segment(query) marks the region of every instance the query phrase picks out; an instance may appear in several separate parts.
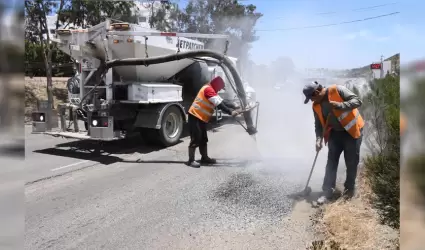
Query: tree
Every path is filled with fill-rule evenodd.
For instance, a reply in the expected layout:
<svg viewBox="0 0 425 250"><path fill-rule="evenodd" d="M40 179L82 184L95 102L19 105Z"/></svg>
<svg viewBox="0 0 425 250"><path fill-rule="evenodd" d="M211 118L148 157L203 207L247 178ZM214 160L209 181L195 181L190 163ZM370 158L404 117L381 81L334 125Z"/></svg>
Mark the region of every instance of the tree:
<svg viewBox="0 0 425 250"><path fill-rule="evenodd" d="M29 27L28 31L32 35L38 36L38 40L40 43L46 71L47 83L48 111L46 117L49 122L51 119L51 109L54 108L52 88L52 53L50 36L48 30L47 15L51 13L53 9L58 7L57 1L52 0L25 0L25 12L27 21L26 25ZM63 3L65 0L60 0L60 6L63 7ZM59 9L59 13L63 10Z"/></svg>
<svg viewBox="0 0 425 250"><path fill-rule="evenodd" d="M154 8L153 3L146 6L151 8L151 15L149 19L150 28L154 28L158 30L168 32L175 31L179 31L183 30L179 27L180 21L183 17L181 12L177 4L172 4L166 3L161 5L159 8Z"/></svg>
<svg viewBox="0 0 425 250"><path fill-rule="evenodd" d="M66 27L72 24L73 26L85 28L88 26L93 26L104 21L108 18L125 22L135 23L137 20L137 11L135 4L130 1L103 1L81 0L65 0L62 10L58 11L58 21Z"/></svg>
<svg viewBox="0 0 425 250"><path fill-rule="evenodd" d="M46 76L46 70L43 57L43 53L41 43L28 41L26 39L25 44L24 64L25 76ZM70 77L74 75L73 68L73 63L69 55L66 54L57 48L56 44L52 43L50 45L52 52L52 76L68 76Z"/></svg>
<svg viewBox="0 0 425 250"><path fill-rule="evenodd" d="M172 8L167 7L167 5L152 13L151 26L162 31L169 31L195 33L218 34L226 34L230 35L230 44L228 54L232 56L237 57L242 61L247 61L250 44L258 39L254 30L256 23L263 15L256 11L256 6L251 4L247 5L242 4L235 0L190 0L185 8L181 9L176 5ZM218 45L215 40L207 39L198 39L204 43L206 48L211 49L224 49L223 45ZM168 14L170 21L164 21Z"/></svg>
<svg viewBox="0 0 425 250"><path fill-rule="evenodd" d="M62 26L67 27L73 26L76 27L86 27L89 25L95 25L105 20L107 17L119 19L126 21L134 22L136 18L135 14L137 11L133 2L115 1L97 1L79 0L75 1L67 0L62 0L59 3L56 1L45 2L48 6L46 16L52 13L53 8L58 8L56 13L58 16L56 23L56 29ZM73 59L58 49L55 43L48 43L45 30L42 35L44 39L40 39L39 26L34 23L34 20L39 18L28 15L27 7L25 10L26 19L25 46L25 71L26 75L35 76L47 76L47 70L43 54L48 50L50 51L51 75L72 76L73 63ZM27 6L37 7L37 1L25 1L26 8ZM46 45L47 43L51 45L48 48ZM46 56L50 55L47 51ZM34 9L32 13L36 13Z"/></svg>

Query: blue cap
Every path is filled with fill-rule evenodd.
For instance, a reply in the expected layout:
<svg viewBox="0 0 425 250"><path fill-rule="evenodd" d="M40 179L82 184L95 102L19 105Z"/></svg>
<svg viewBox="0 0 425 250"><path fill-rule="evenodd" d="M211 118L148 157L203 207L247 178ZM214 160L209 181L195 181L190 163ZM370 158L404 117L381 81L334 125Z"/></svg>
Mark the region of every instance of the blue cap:
<svg viewBox="0 0 425 250"><path fill-rule="evenodd" d="M304 86L303 91L304 94L306 98L304 102L304 104L307 104L310 100L312 97L314 92L318 89L320 85L316 82L318 81L315 81L311 83Z"/></svg>

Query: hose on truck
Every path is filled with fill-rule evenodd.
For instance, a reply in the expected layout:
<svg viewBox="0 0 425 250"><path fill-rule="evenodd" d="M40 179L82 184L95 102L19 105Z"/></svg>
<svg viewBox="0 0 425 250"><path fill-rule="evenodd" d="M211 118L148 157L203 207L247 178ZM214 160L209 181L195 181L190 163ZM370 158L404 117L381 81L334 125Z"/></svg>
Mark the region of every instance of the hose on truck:
<svg viewBox="0 0 425 250"><path fill-rule="evenodd" d="M200 57L210 57L218 60L228 68L232 76L237 88L237 92L239 97L241 101L242 108L246 109L248 105L247 97L244 89L242 80L239 75L231 60L224 55L210 50L196 50L198 51L179 52L178 54L174 54L156 57L146 58L139 58L117 59L106 62L104 67L105 72L110 68L118 66L132 66L143 65L147 66L155 64L167 63L167 62L193 58ZM253 123L252 116L252 112L250 111L243 114L245 122L247 126L247 132L251 135L256 134L257 130Z"/></svg>

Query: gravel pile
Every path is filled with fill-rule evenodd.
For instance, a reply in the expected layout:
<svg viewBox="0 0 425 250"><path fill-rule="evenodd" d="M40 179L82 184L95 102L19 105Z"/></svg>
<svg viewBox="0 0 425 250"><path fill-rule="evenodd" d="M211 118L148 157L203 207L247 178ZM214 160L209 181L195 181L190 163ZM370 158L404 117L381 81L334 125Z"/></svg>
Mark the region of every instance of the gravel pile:
<svg viewBox="0 0 425 250"><path fill-rule="evenodd" d="M267 225L274 224L280 221L291 211L294 201L287 196L293 193L299 191L300 187L292 183L282 175L270 175L255 171L245 171L233 174L228 180L217 187L210 195L211 200L217 202L216 216L222 217L221 220L233 221L233 225L237 228L245 228L251 224L259 225L260 224Z"/></svg>

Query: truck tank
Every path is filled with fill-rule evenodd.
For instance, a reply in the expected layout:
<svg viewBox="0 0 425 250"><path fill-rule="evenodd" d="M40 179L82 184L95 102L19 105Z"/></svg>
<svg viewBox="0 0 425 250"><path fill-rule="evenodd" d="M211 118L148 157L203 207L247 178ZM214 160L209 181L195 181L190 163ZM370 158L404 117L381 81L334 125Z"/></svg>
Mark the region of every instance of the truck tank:
<svg viewBox="0 0 425 250"><path fill-rule="evenodd" d="M138 33L144 33L149 34L149 32L159 33L157 31L139 26L135 24L121 23L109 25L107 21L88 29L74 30L67 34L59 32L60 36L59 49L74 58L81 53L80 48L84 46L84 52L86 56L90 56L98 59L102 61L108 61L117 59L132 58L144 58L155 57L196 49L204 49L204 44L196 40L190 39L184 37L166 36L166 32L163 36L147 36L138 35ZM182 60L152 65L148 67L142 66L131 66L115 67L114 72L119 75L123 81L159 81L170 78L194 62L192 59L182 59ZM109 33L114 31L125 32L129 35L110 35ZM94 46L86 47L88 41ZM128 25L128 28L124 28L118 25Z"/></svg>

